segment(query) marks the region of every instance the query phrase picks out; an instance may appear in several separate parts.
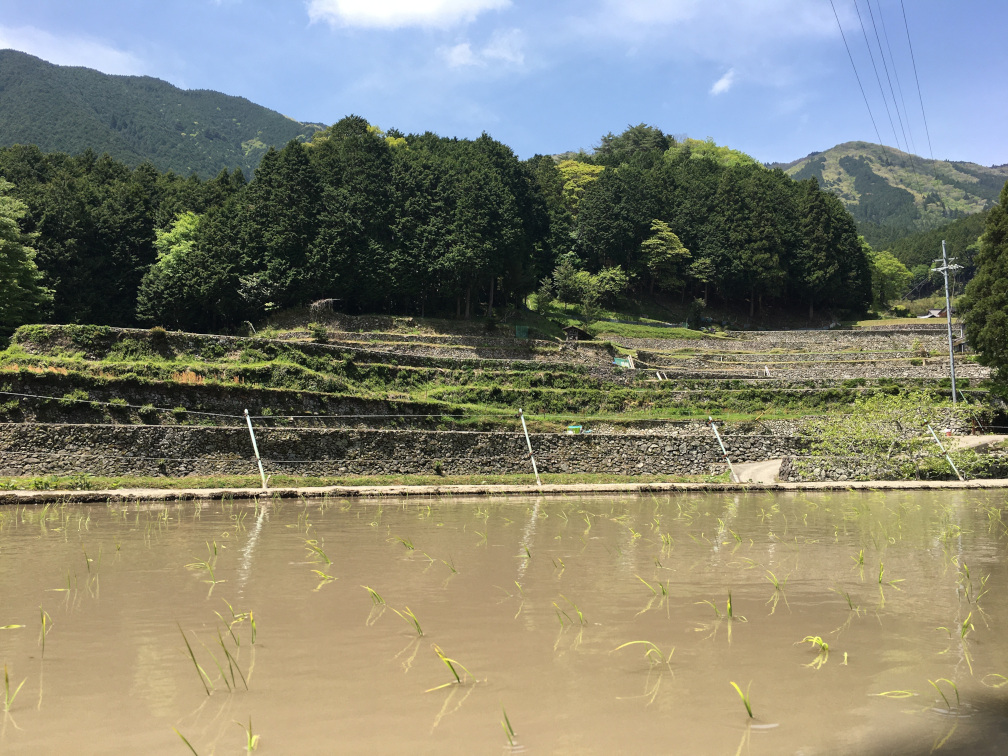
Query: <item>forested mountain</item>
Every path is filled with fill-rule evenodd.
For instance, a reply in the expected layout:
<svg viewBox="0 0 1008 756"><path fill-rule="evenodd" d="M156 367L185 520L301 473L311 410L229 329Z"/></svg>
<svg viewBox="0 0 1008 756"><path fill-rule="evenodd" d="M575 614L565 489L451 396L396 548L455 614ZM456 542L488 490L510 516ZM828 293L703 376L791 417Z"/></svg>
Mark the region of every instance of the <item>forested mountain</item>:
<svg viewBox="0 0 1008 756"><path fill-rule="evenodd" d="M36 145L46 152L62 152L74 155L89 149L98 154L106 153L132 167L148 161L161 171L171 171L186 176L195 171L203 178L211 178L224 169L240 168L250 177L269 146L309 137L322 126L298 122L244 99L207 90L182 90L153 77L107 75L91 69L53 65L23 52L0 49L0 146Z"/></svg>
<svg viewBox="0 0 1008 756"><path fill-rule="evenodd" d="M709 297L753 318L766 309L862 311L871 300L871 250L860 242L853 219L834 195L821 189L815 180L796 181L737 152L708 142L677 141L652 127L639 126L605 139L600 155L559 161L547 155L520 161L508 147L485 134L476 140L444 138L434 134L385 133L353 115L303 141L267 151L248 184L239 170L208 181L159 172L147 162L134 169L106 155L49 153L27 145L0 149L0 178L9 182L21 236L37 250L34 260L52 297L51 311L34 313L57 321L127 325L139 322L188 329L228 328L273 310L331 298L341 310L472 316L492 314L495 306L520 303L535 289L580 304L586 319L595 306L662 292L679 303Z"/></svg>
<svg viewBox="0 0 1008 756"><path fill-rule="evenodd" d="M955 257L960 264L971 265L978 246L978 239L982 235L989 210L980 212L948 223L931 230L916 233L893 242L888 248L893 255L909 268L921 265L931 265L935 259L941 258L942 240L946 241L947 252L950 257Z"/></svg>
<svg viewBox="0 0 1008 756"><path fill-rule="evenodd" d="M988 209L997 201L999 193L1008 178L1008 165L985 167L973 163L930 160L891 148L865 142L849 142L786 164L773 164L798 180L813 177L842 200L857 222L859 230L874 247L889 247L892 242L918 231L933 229L950 221Z"/></svg>

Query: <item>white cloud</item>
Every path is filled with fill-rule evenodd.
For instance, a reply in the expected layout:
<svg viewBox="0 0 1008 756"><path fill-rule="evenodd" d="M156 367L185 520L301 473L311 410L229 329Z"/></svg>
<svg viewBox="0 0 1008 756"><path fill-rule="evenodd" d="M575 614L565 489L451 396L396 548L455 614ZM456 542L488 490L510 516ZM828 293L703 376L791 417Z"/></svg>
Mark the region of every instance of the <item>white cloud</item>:
<svg viewBox="0 0 1008 756"><path fill-rule="evenodd" d="M524 63L524 35L519 29L504 31L498 30L492 34L488 42L483 47L474 50L470 42L463 42L450 47L440 49L439 53L451 68L474 67L485 67L492 64L504 64L520 68Z"/></svg>
<svg viewBox="0 0 1008 756"><path fill-rule="evenodd" d="M449 48L442 49L441 53L450 67L456 68L477 65L481 62L477 56L473 53L469 42L461 43Z"/></svg>
<svg viewBox="0 0 1008 756"><path fill-rule="evenodd" d="M60 36L32 27L14 27L0 26L0 48L9 48L32 54L53 64L89 67L110 74L136 75L148 72L145 63L131 52L119 49L95 39L81 36Z"/></svg>
<svg viewBox="0 0 1008 756"><path fill-rule="evenodd" d="M512 0L307 0L308 14L312 21L325 21L335 25L376 28L398 28L411 26L444 27L474 20L479 14L489 10L498 10L509 6Z"/></svg>
<svg viewBox="0 0 1008 756"><path fill-rule="evenodd" d="M521 66L524 62L524 36L520 30L514 29L506 31L496 31L483 49L483 56L490 60L494 60Z"/></svg>
<svg viewBox="0 0 1008 756"><path fill-rule="evenodd" d="M710 90L710 94L716 96L728 92L732 87L735 82L735 71L734 68L729 70L713 84Z"/></svg>

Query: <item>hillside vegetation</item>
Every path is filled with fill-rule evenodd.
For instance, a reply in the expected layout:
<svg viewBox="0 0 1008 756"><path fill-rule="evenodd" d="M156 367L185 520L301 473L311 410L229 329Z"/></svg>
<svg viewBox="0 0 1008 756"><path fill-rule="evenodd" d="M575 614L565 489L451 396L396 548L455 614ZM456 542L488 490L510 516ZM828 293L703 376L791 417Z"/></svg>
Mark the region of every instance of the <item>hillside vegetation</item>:
<svg viewBox="0 0 1008 756"><path fill-rule="evenodd" d="M822 186L838 196L857 221L859 230L873 246L883 247L912 232L931 229L955 219L988 209L996 202L1001 188L1008 179L1008 165L986 167L974 163L932 160L868 142L855 141L845 143L787 164L775 165L797 180L815 177Z"/></svg>
<svg viewBox="0 0 1008 756"><path fill-rule="evenodd" d="M183 90L154 77L114 76L85 68L54 65L30 55L10 49L0 51L0 146L36 145L46 152L62 152L75 155L89 149L99 155L105 153L133 167L148 161L162 171L171 171L187 177L193 171L205 179L239 167L249 177L269 146L309 137L321 126L304 124L242 98L207 90Z"/></svg>
<svg viewBox="0 0 1008 756"><path fill-rule="evenodd" d="M811 180L799 182L713 143L680 143L649 126L632 127L591 160L518 159L508 147L486 135L470 140L380 131L359 116L349 116L303 143L292 139L280 150L269 149L248 184L241 173L222 173L210 181L159 173L148 164L133 169L107 156L46 154L35 147L0 148L0 193L10 194L11 217L20 227L19 246L32 246L38 254L20 256L22 269L37 265L41 286L52 291L51 311L37 295L35 312L0 313L0 330L36 320L123 326L145 324L199 331L232 329L276 311L320 301L338 311L496 318L522 309L535 291L538 306L554 298L576 305L583 321L597 320L600 307L628 310L644 298L660 298L694 310L697 299L740 313L751 324L779 311L822 313L863 310L870 302L873 258L838 199Z"/></svg>

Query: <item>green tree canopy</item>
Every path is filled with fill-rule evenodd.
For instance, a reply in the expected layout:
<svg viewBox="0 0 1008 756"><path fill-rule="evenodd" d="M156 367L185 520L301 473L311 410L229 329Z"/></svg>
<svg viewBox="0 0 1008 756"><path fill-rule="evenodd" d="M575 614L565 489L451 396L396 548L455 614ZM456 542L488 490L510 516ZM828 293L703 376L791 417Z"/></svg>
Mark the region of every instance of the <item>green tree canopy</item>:
<svg viewBox="0 0 1008 756"><path fill-rule="evenodd" d="M888 251L882 250L871 252L871 269L873 304L878 308L885 308L891 300L902 294L910 283L913 277L912 273Z"/></svg>
<svg viewBox="0 0 1008 756"><path fill-rule="evenodd" d="M655 286L668 290L682 285L686 266L690 258L690 252L683 245L679 238L665 221L654 219L651 224L651 235L641 244L641 256L642 262L650 278L652 293Z"/></svg>
<svg viewBox="0 0 1008 756"><path fill-rule="evenodd" d="M0 331L8 331L24 323L41 316L51 301L51 295L41 284L41 275L35 263L35 251L31 245L32 238L20 229L19 222L25 215L27 210L24 203L7 194L14 185L0 178Z"/></svg>
<svg viewBox="0 0 1008 756"><path fill-rule="evenodd" d="M968 342L978 351L981 362L997 369L996 376L1000 383L1004 384L1008 375L1008 289L1008 182L1002 189L999 203L988 214L977 257L977 273L966 289L960 305L964 312L963 317L966 325Z"/></svg>

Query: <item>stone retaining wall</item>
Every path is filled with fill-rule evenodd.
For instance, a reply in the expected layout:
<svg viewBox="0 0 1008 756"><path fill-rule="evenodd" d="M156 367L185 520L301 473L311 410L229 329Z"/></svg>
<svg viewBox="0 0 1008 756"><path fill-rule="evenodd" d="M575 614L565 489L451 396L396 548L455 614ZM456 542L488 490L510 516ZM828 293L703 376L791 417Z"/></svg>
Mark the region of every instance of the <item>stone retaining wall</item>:
<svg viewBox="0 0 1008 756"><path fill-rule="evenodd" d="M777 477L782 482L878 480L904 480L915 479L938 480L954 480L956 475L943 456L932 456L915 459L900 457L884 460L863 456L827 457L793 456L784 459ZM1008 458L1003 451L977 456L959 456L956 466L966 479L985 478L1008 478Z"/></svg>
<svg viewBox="0 0 1008 756"><path fill-rule="evenodd" d="M639 339L600 335L628 348L659 351L684 350L717 354L767 352L777 349L793 352L806 351L819 353L850 350L870 352L905 351L918 351L920 347L936 353L948 348L946 331L942 329L888 331L862 329L858 330L807 331L738 331L726 333L727 339L711 336L700 339Z"/></svg>
<svg viewBox="0 0 1008 756"><path fill-rule="evenodd" d="M247 427L230 427L0 424L0 476L89 474L106 476L129 475L170 475L253 474L257 472ZM347 474L392 475L444 473L449 474L511 474L532 472L522 433L258 428L257 439L267 473L324 476ZM720 451L710 431L687 434L681 428L677 434L531 434L532 446L541 472L680 475L718 474L726 468ZM795 436L734 434L726 427L721 431L733 462L757 461L802 453L805 441Z"/></svg>

